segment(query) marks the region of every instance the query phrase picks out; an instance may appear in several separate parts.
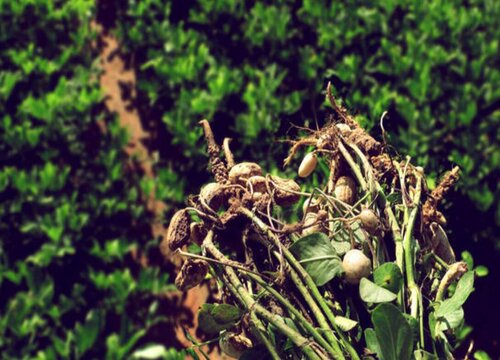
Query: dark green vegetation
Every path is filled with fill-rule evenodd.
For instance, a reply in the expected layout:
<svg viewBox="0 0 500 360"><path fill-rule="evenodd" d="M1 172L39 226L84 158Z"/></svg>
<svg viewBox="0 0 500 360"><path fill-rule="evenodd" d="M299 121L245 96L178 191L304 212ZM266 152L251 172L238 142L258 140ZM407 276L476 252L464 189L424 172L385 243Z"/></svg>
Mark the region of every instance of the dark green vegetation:
<svg viewBox="0 0 500 360"><path fill-rule="evenodd" d="M325 99L321 91L330 79L347 107L360 114L361 121L380 139L379 118L384 110L390 111L384 123L390 143L402 153L408 153L435 178L458 163L465 174L445 213L449 219L450 238L456 248L471 250L476 261L490 266L491 275L478 281L465 310L467 321L475 327L476 346L498 352L492 345L499 319L496 301L487 291L500 279L494 260L498 257L500 212L499 167L499 116L500 78L498 49L500 5L497 1L431 1L411 6L402 1L383 1L379 7L359 0L348 7L337 2L331 6L308 0L238 5L235 0L217 1L180 1L105 1L98 11L92 1L0 1L0 198L0 350L5 358L97 357L124 358L141 345L141 336L148 327L163 320L155 297L168 283L157 267L142 269L131 260L130 249L155 253L157 244L148 234L150 220L139 198L140 189L151 186L133 172L125 172L122 148L127 138L112 119L107 119L108 131L100 135L95 122L106 118L92 68L96 56L89 44L93 36L87 23L96 13L117 31L139 79L139 110L159 134L151 149L161 151L157 180L169 190L160 192L162 199L180 206L186 193L195 193L208 178L198 122L203 116L211 120L218 137L233 136L238 159L267 159L266 169L281 169L283 147L273 139L284 137L291 124L313 126L316 118L321 124L328 109L315 113Z"/></svg>
<svg viewBox="0 0 500 360"><path fill-rule="evenodd" d="M157 244L149 234L150 216L146 213L139 195L150 184L125 166L126 156L123 151L128 135L103 110L95 63L97 53L90 46L94 36L89 27L94 8L93 1L73 1L57 6L51 1L0 1L0 8L0 110L0 351L2 359L74 359L79 358L124 359L144 343L143 338L157 324L169 322L160 306L159 297L168 287L168 276L159 266L141 267L131 254L132 249L138 254L156 252ZM98 130L97 121L106 122L106 132Z"/></svg>
<svg viewBox="0 0 500 360"><path fill-rule="evenodd" d="M182 179L190 178L185 191L195 193L206 179L201 177L205 164L198 121L203 118L209 119L219 140L226 136L233 137L238 159L259 160L263 167L281 169L283 146L274 139L286 137L291 124L315 128L315 120L322 124L328 109L323 96L327 81L332 81L345 106L356 113L361 123L380 139L379 119L384 111L389 111L384 123L389 143L401 153L411 155L417 164L425 167L432 187L444 172L455 164L461 167L463 174L457 190L449 197L445 212L449 222L450 237L457 251L470 250L478 263L490 264L490 276L478 283L478 287L494 285L500 277L494 266L500 244L498 228L500 224L500 152L498 146L500 139L500 76L498 51L500 3L492 1L433 1L423 2L385 1L376 6L360 1L346 5L340 2L300 1L276 1L271 4L201 0L188 3L175 1L166 6L158 1L130 3L128 8L116 7L118 32L138 74L141 112L145 118L160 122L158 147L165 165L175 168ZM491 346L492 337L490 329L500 321L497 311L486 318L479 315L486 301L493 310L495 301L479 293L473 295L466 309L467 319L476 329L476 347ZM323 112L314 112L323 103Z"/></svg>

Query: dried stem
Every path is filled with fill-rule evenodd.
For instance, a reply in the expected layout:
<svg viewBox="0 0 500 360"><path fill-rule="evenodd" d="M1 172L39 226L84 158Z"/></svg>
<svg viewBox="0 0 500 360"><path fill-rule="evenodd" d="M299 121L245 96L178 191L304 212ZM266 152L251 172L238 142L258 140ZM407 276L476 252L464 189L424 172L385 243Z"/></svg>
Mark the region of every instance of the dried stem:
<svg viewBox="0 0 500 360"><path fill-rule="evenodd" d="M230 142L233 140L230 138L224 138L223 143L223 149L226 160L228 170L229 169L231 169L235 164L234 158L232 152L230 148Z"/></svg>

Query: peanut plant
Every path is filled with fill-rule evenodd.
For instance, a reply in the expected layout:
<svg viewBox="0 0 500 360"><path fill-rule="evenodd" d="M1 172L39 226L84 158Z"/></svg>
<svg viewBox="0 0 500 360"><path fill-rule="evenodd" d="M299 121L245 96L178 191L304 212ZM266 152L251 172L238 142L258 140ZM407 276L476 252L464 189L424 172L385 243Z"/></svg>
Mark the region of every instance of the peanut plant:
<svg viewBox="0 0 500 360"><path fill-rule="evenodd" d="M189 206L174 214L161 248L164 253L174 249L186 259L175 281L179 289L186 290L200 284L207 276L215 278L220 289L220 304L203 305L199 313L200 328L207 333L219 337L220 347L227 355L241 359L254 358L264 349L270 359L450 359L454 358L454 334L462 326L464 315L462 305L473 290L474 272L462 261L457 261L444 229L447 221L437 206L459 177L458 167L447 173L432 192L427 189L424 170L412 165L409 158L398 158L388 152L386 145L369 136L334 99L330 87L326 90L334 112L326 126L318 130L308 130L308 135L293 141L284 165L289 165L302 148L309 149L298 169L298 175L307 179L319 164L327 166L329 175L321 185L304 192L295 180L265 174L259 164L248 162L235 163L227 138L221 148L216 142L208 121L202 120L214 182L204 186L199 194L188 199ZM188 243L199 244L201 252L183 250ZM301 213L301 218L295 222L290 214Z"/></svg>

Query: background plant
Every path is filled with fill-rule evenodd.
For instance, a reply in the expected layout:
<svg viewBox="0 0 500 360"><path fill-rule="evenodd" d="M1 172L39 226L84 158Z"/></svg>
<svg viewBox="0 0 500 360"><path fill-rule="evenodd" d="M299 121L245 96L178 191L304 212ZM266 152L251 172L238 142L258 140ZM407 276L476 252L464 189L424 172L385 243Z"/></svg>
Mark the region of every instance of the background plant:
<svg viewBox="0 0 500 360"><path fill-rule="evenodd" d="M43 289L56 286L51 302L58 301L61 288L53 277L74 266L73 259L88 256L93 261L79 269L97 269L105 274L124 273L129 248L154 249L158 242L150 241L146 231L133 230L116 219L136 219L134 229L145 229L150 220L137 200L138 189L152 186L137 176L122 176L125 157L121 151L125 136L110 119L109 129L97 146L86 147L102 110L94 75L88 71L95 64L88 21L93 18L109 20L122 41L125 52L139 77L138 107L145 122L157 134L150 148L160 151L157 184L165 185L157 193L160 198L180 207L187 193L196 193L209 176L187 180L193 172L202 175L205 160L196 123L203 117L211 118L218 137L232 136L240 159L264 159L263 166L273 172L283 148L274 138L284 137L291 121L301 126L323 121L325 111L313 112L325 99L321 91L330 79L346 105L364 116L360 119L379 137L378 119L384 110L390 110L385 125L392 143L437 177L437 169L451 168L453 162L464 168L461 189L453 194L445 211L456 247L474 252L476 263L495 264L498 244L498 106L499 72L498 68L499 6L496 1L429 1L419 5L390 0L376 5L361 1L346 5L305 1L249 2L200 0L191 2L150 0L140 1L60 1L42 0L16 2L0 1L0 52L1 166L0 185L2 199L1 228L1 349L26 346L11 356L36 353L35 348L50 357L56 346L66 353L66 344L76 344L71 334L97 304L114 320L106 322L89 353L106 353L108 337L111 348L119 348L144 328L142 316L131 326L125 315L120 320L113 305L103 307L98 298L121 305L143 290L126 291L119 297L109 289L114 281L139 289L136 272L108 281L108 289L90 290L95 299L69 311L58 326L49 325L48 306L28 305L25 318L40 324L40 339L25 325L25 332L14 335L12 328L21 326L6 313L17 313L10 308L42 290L29 287L28 277L41 272L41 281L29 280L32 285L49 278ZM491 329L500 321L496 311L485 317L482 308L495 309L494 299L481 291L472 295L466 310L476 331L477 346L494 348ZM74 287L96 289L87 272L74 273ZM497 284L498 271L490 265L491 274L480 284L486 288ZM52 259L46 267L24 261L31 256ZM105 250L94 256L87 246L95 243ZM152 318L163 322L155 305L151 306ZM156 267L146 279L158 279ZM54 257L54 243L64 251ZM72 182L82 176L85 186ZM468 222L462 221L466 209Z"/></svg>
<svg viewBox="0 0 500 360"><path fill-rule="evenodd" d="M130 161L123 151L129 136L104 110L96 66L97 50L91 47L96 38L89 25L96 8L93 1L54 2L50 1L0 1L0 7L0 196L0 351L4 359L96 358L117 359L129 358L136 349L146 343L143 339L156 325L172 321L162 316L159 297L168 287L168 275L153 263L148 267L141 266L137 258L155 251L158 243L149 235L151 216L146 212L141 195L148 181L132 171Z"/></svg>
<svg viewBox="0 0 500 360"><path fill-rule="evenodd" d="M347 107L357 112L359 121L380 138L379 118L385 110L389 112L384 124L390 143L428 170L431 187L440 175L438 171L458 164L464 172L459 189L450 196L446 212L457 250L471 249L480 263L493 264L498 253L499 197L498 182L500 153L497 144L500 136L498 107L500 74L497 68L500 6L495 2L431 1L417 4L400 1L392 1L375 4L361 1L348 4L311 1L278 1L274 3L225 1L193 1L187 6L181 2L151 1L116 6L118 32L138 74L143 117L156 120L158 136L157 146L164 165L175 167L180 178L185 179L192 172L200 173L204 163L195 122L204 117L211 119L215 133L222 138L232 136L238 157L248 159L263 159L265 168L272 169L283 148L273 140L286 134L292 122L298 125L313 125L316 119L321 125L325 111L314 112L325 97L320 93L330 79ZM487 343L488 331L499 319L492 315L485 320L477 313L469 319L477 328L479 345ZM490 299L475 294L469 305L472 313ZM199 177L186 184L186 192L196 192L205 179ZM499 276L493 268L492 274L482 283L486 286L493 285ZM467 223L463 221L465 209L470 209ZM195 130L186 133L186 124Z"/></svg>

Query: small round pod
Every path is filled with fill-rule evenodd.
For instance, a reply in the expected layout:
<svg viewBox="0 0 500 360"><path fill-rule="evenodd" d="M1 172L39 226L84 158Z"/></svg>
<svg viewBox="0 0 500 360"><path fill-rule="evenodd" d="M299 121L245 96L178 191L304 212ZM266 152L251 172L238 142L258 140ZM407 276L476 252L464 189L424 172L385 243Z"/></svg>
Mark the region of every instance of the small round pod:
<svg viewBox="0 0 500 360"><path fill-rule="evenodd" d="M368 208L364 208L360 213L358 217L361 222L362 226L369 234L374 235L380 232L381 224L379 217L376 215L374 211Z"/></svg>
<svg viewBox="0 0 500 360"><path fill-rule="evenodd" d="M266 178L262 176L253 176L247 179L247 188L250 189L250 186L254 193L256 192L259 193L267 193Z"/></svg>
<svg viewBox="0 0 500 360"><path fill-rule="evenodd" d="M285 179L275 176L270 176L271 182L271 189L274 194L274 200L278 206L287 207L295 204L299 201L300 197L299 192L301 191L300 187L294 180L290 179Z"/></svg>
<svg viewBox="0 0 500 360"><path fill-rule="evenodd" d="M233 184L238 184L244 186L246 185L246 181L251 177L256 176L262 176L262 171L261 167L257 164L252 162L243 162L235 165L230 169L229 174L229 181Z"/></svg>
<svg viewBox="0 0 500 360"><path fill-rule="evenodd" d="M370 260L362 251L355 249L348 251L344 256L342 264L343 269L345 273L345 279L347 283L355 285L359 283L361 278L366 277L370 275L372 269Z"/></svg>
<svg viewBox="0 0 500 360"><path fill-rule="evenodd" d="M223 185L216 183L210 183L204 186L203 186L200 192L200 199L214 211L218 211L223 204L225 195Z"/></svg>
<svg viewBox="0 0 500 360"><path fill-rule="evenodd" d="M306 155L302 161L299 167L298 171L298 175L303 178L307 177L314 171L316 167L318 162L317 155L315 152L311 152Z"/></svg>
<svg viewBox="0 0 500 360"><path fill-rule="evenodd" d="M190 225L190 242L196 244L201 245L208 232L207 228L205 227L203 223L199 223L193 222Z"/></svg>
<svg viewBox="0 0 500 360"><path fill-rule="evenodd" d="M304 202L302 206L302 209L304 214L312 212L315 213L320 209L320 203L319 199L309 198L307 198Z"/></svg>
<svg viewBox="0 0 500 360"><path fill-rule="evenodd" d="M175 250L187 244L190 238L190 224L191 220L188 212L185 208L181 210L177 211L171 219L169 226L163 239L160 245L160 249L162 253L165 257L169 257L169 250Z"/></svg>
<svg viewBox="0 0 500 360"><path fill-rule="evenodd" d="M175 284L177 288L181 291L186 291L200 284L205 278L208 272L208 264L206 261L198 259L188 259L183 265L175 280Z"/></svg>
<svg viewBox="0 0 500 360"><path fill-rule="evenodd" d="M327 220L328 214L325 210L319 210L318 213L307 213L304 222L304 228L301 235L308 235L314 233L323 232L324 228L322 225L323 222Z"/></svg>
<svg viewBox="0 0 500 360"><path fill-rule="evenodd" d="M357 195L357 190L356 185L353 179L347 176L342 176L338 178L335 184L334 193L336 198L341 201L347 204L352 205L355 203Z"/></svg>
<svg viewBox="0 0 500 360"><path fill-rule="evenodd" d="M252 341L244 335L226 331L221 336L219 340L219 344L221 351L229 357L238 358L243 354L243 352L251 348L253 345Z"/></svg>

